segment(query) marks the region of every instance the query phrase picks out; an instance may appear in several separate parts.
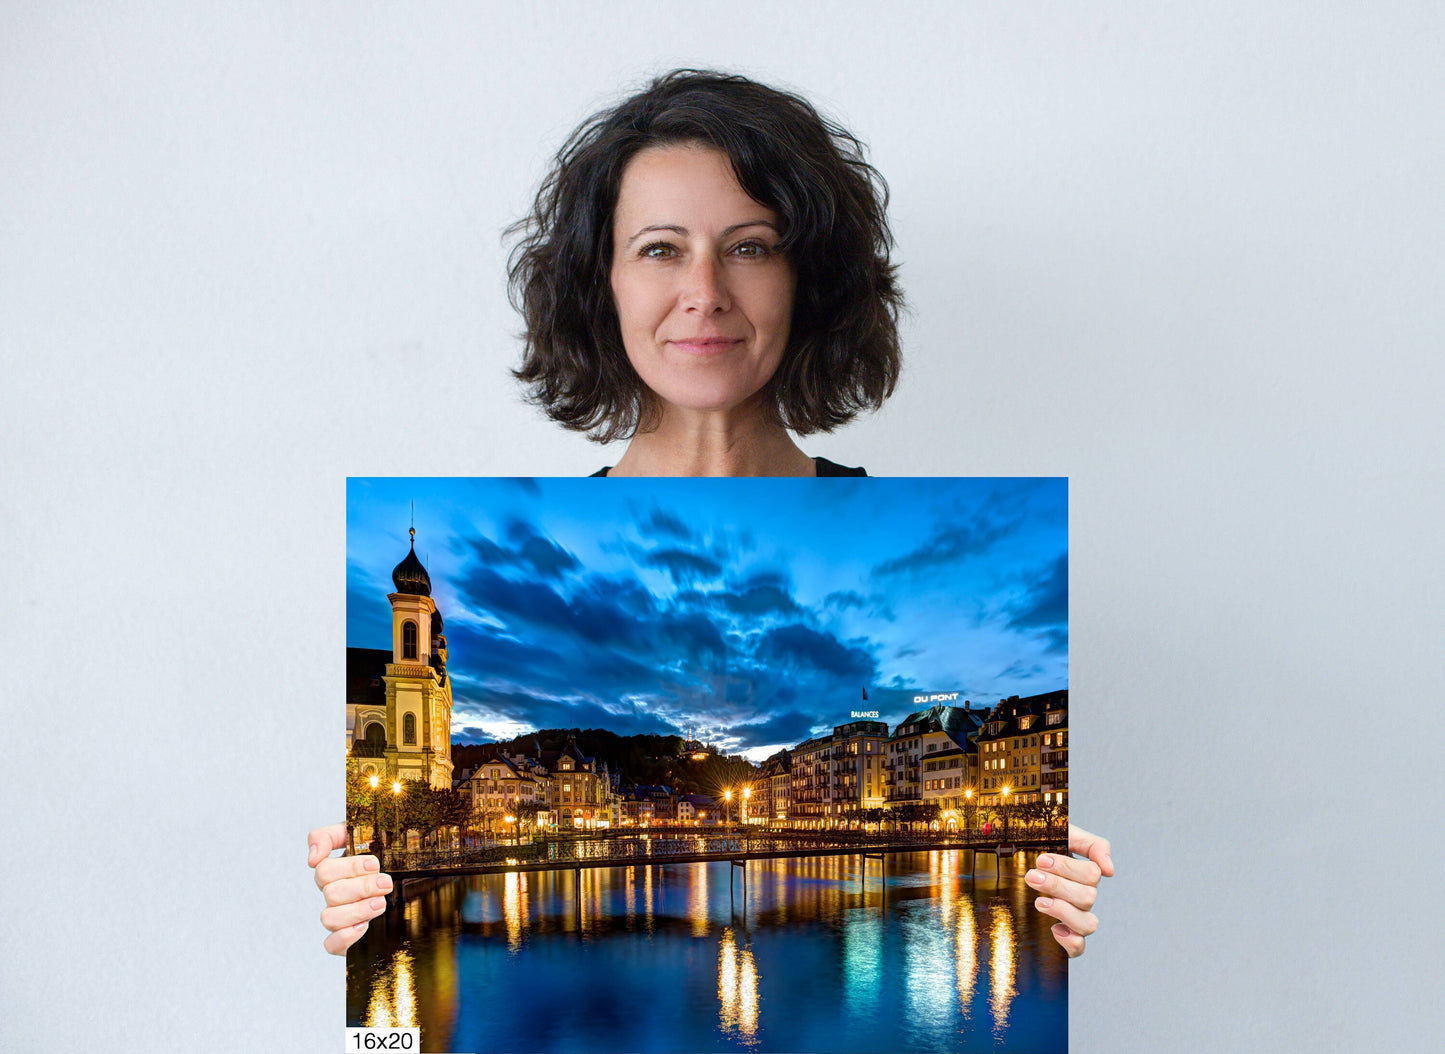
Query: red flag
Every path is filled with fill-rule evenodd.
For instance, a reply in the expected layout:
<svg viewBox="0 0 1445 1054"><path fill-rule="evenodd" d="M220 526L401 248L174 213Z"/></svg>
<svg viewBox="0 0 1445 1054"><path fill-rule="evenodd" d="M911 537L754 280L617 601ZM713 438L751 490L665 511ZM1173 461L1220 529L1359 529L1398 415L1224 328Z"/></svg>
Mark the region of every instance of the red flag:
<svg viewBox="0 0 1445 1054"><path fill-rule="evenodd" d="M868 700L867 690L866 692L866 685L862 690L862 698L864 702Z"/></svg>

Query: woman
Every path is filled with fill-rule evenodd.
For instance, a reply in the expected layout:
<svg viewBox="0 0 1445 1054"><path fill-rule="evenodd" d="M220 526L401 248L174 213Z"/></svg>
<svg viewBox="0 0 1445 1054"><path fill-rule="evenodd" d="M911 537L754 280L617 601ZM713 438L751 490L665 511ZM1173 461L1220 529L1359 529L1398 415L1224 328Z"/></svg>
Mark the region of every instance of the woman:
<svg viewBox="0 0 1445 1054"><path fill-rule="evenodd" d="M783 476L866 475L805 454L789 435L831 431L865 409L877 409L893 390L901 366L896 322L902 302L890 260L886 186L852 135L825 120L803 99L736 76L684 70L659 78L644 91L584 123L563 147L520 233L510 272L513 300L526 320L524 360L515 374L550 417L601 442L628 437L624 456L597 476ZM391 884L373 856L327 857L346 842L343 825L311 831L309 862L326 897L327 950L341 955L382 909ZM1070 849L1088 859L1043 854L1025 879L1042 893L1037 909L1058 919L1053 934L1072 958L1098 924L1091 912L1100 875L1113 875L1108 842L1070 827Z"/></svg>

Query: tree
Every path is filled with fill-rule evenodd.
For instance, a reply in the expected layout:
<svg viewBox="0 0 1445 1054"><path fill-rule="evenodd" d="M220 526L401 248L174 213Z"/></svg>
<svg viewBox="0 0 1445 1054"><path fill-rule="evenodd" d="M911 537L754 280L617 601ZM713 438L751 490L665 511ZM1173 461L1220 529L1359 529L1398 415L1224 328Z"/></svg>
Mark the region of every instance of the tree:
<svg viewBox="0 0 1445 1054"><path fill-rule="evenodd" d="M356 850L355 837L355 828L362 826L370 827L373 822L373 792L368 779L359 769L349 768L347 773L346 794L346 816L347 838L349 851L354 854Z"/></svg>
<svg viewBox="0 0 1445 1054"><path fill-rule="evenodd" d="M442 828L456 827L464 832L471 813L471 805L466 795L459 791L451 788L443 788L434 791L437 814L438 826Z"/></svg>
<svg viewBox="0 0 1445 1054"><path fill-rule="evenodd" d="M516 813L519 829L523 827L534 827L538 814L544 809L538 802L522 802L517 806Z"/></svg>
<svg viewBox="0 0 1445 1054"><path fill-rule="evenodd" d="M425 835L434 831L439 825L440 812L435 790L426 781L419 779L405 780L397 802L399 832L415 830Z"/></svg>

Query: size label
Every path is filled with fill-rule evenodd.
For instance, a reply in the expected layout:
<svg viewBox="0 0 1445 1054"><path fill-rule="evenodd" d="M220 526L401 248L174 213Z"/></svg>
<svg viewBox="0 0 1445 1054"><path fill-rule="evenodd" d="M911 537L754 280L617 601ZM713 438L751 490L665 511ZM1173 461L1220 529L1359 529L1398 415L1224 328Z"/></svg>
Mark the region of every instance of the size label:
<svg viewBox="0 0 1445 1054"><path fill-rule="evenodd" d="M416 1027L385 1029L381 1028L347 1027L345 1051L349 1054L367 1051L397 1051L416 1052L420 1051L420 1029Z"/></svg>

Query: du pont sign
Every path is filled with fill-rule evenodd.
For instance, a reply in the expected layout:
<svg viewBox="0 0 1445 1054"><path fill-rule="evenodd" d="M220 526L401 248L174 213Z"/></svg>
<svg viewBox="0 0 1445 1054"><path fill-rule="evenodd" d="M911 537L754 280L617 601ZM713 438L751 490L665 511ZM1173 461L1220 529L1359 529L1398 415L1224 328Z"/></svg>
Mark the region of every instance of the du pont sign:
<svg viewBox="0 0 1445 1054"><path fill-rule="evenodd" d="M960 693L956 692L950 693L940 693L925 695L918 695L914 696L913 701L915 705L923 704L925 705L940 702L953 702L958 699Z"/></svg>

